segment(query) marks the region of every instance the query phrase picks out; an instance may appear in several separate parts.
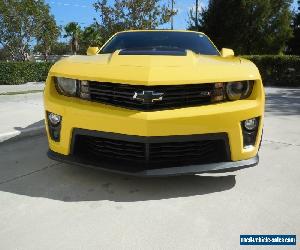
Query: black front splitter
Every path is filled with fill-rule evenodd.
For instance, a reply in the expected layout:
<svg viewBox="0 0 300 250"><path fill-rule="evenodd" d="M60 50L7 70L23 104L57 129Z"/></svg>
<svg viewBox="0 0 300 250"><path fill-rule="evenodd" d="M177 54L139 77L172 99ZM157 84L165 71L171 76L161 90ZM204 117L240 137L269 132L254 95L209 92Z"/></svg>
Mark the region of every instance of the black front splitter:
<svg viewBox="0 0 300 250"><path fill-rule="evenodd" d="M256 166L259 161L258 155L254 157L247 160L216 163L205 164L197 165L192 165L176 167L161 168L157 169L153 169L137 171L123 171L119 169L121 167L115 168L110 164L106 164L105 162L101 162L101 164L95 164L84 162L76 157L63 155L50 150L49 150L47 154L49 158L58 161L66 163L78 165L98 169L108 171L116 173L129 175L149 177L174 176L179 175L188 175L206 173L223 173L232 172L243 169Z"/></svg>

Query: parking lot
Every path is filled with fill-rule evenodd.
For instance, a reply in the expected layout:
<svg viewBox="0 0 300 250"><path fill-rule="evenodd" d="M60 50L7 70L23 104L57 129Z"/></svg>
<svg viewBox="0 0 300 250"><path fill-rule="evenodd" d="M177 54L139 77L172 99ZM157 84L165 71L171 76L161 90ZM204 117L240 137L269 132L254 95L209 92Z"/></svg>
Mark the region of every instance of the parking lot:
<svg viewBox="0 0 300 250"><path fill-rule="evenodd" d="M45 136L28 137L20 140L10 139L0 144L0 249L240 249L248 249L239 245L239 234L295 234L300 237L300 89L292 88L267 88L267 97L264 139L260 153L260 163L256 167L229 174L212 174L174 177L168 178L141 178L124 176L56 162L47 158L47 142Z"/></svg>

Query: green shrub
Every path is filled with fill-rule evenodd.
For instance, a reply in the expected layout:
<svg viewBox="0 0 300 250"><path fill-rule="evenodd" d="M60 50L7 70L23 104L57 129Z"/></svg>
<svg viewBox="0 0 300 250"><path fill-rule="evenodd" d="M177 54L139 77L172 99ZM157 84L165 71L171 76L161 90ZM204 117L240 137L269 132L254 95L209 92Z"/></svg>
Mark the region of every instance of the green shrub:
<svg viewBox="0 0 300 250"><path fill-rule="evenodd" d="M288 85L293 86L300 86L300 56L275 55L253 55L249 56L242 56L242 57L250 60L255 63L258 68L260 72L265 85L284 86Z"/></svg>
<svg viewBox="0 0 300 250"><path fill-rule="evenodd" d="M46 78L49 70L53 63L45 62L8 62L0 61L0 85L11 85L22 84L28 82L41 81L45 81Z"/></svg>
<svg viewBox="0 0 300 250"><path fill-rule="evenodd" d="M263 79L265 85L280 85L284 86L287 85L296 86L296 85L300 86L300 56L292 56L254 55L249 56L242 56L242 57L250 60L256 64L259 69ZM8 62L0 61L0 85L16 84L20 84L28 82L37 81L45 81L49 70L53 63L47 62Z"/></svg>

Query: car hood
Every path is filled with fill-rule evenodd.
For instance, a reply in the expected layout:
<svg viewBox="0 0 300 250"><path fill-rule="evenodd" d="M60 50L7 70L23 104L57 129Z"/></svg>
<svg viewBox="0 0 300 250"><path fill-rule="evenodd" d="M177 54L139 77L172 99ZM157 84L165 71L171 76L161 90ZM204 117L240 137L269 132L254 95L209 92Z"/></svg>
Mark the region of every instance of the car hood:
<svg viewBox="0 0 300 250"><path fill-rule="evenodd" d="M185 84L231 81L246 80L253 80L260 79L259 71L253 63L247 60L236 57L232 57L224 58L220 56L216 56L198 55L190 51L187 52L186 56L160 55L119 55L119 50L112 54L103 54L92 56L72 56L59 61L50 69L50 76L59 76L79 79L82 80L90 80L102 82L112 82L147 85L162 85Z"/></svg>

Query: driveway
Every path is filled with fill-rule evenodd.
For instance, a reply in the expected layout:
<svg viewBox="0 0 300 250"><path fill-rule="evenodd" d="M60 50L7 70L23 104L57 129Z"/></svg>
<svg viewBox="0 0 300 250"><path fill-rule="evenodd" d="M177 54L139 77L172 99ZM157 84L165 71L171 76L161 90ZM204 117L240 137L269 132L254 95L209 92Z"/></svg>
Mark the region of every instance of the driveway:
<svg viewBox="0 0 300 250"><path fill-rule="evenodd" d="M9 140L0 144L0 249L231 249L249 249L239 246L239 234L296 234L299 238L300 232L300 89L274 88L267 88L267 104L264 139L260 154L260 164L256 167L230 174L202 175L147 179L118 175L51 161L46 157L47 143L45 136L40 136L19 140Z"/></svg>

